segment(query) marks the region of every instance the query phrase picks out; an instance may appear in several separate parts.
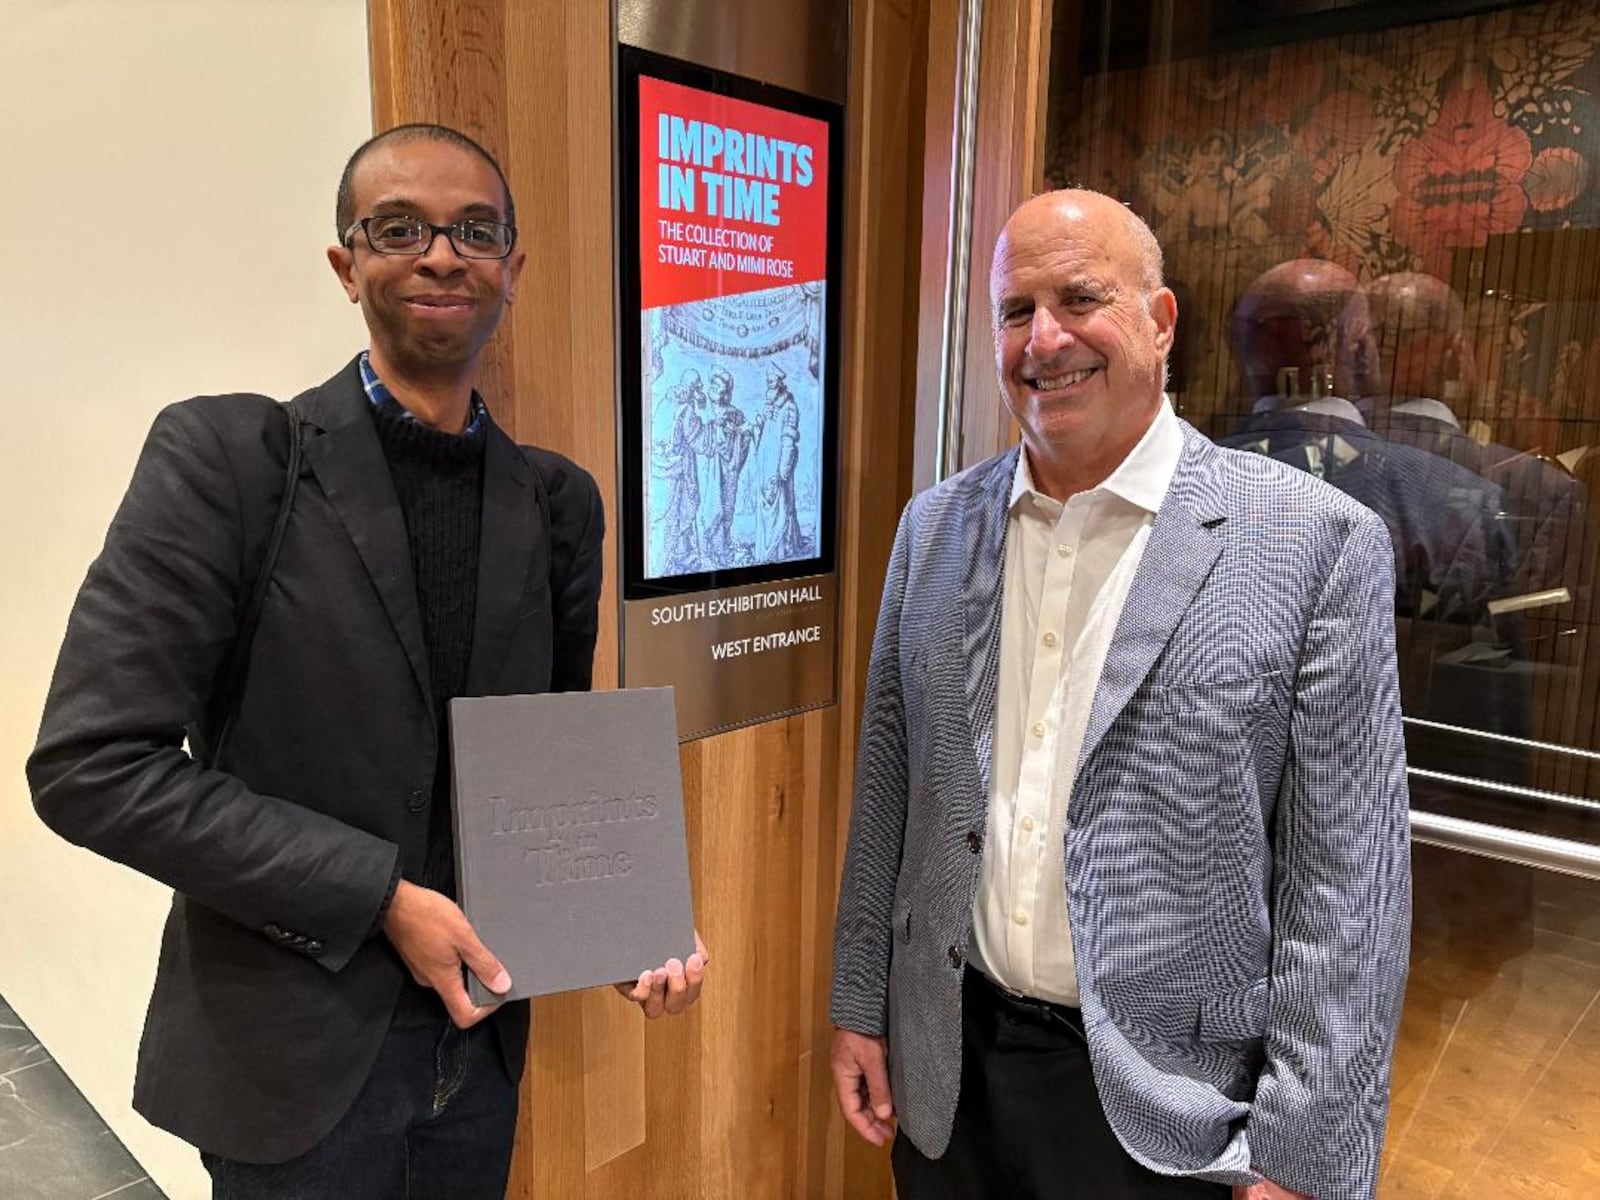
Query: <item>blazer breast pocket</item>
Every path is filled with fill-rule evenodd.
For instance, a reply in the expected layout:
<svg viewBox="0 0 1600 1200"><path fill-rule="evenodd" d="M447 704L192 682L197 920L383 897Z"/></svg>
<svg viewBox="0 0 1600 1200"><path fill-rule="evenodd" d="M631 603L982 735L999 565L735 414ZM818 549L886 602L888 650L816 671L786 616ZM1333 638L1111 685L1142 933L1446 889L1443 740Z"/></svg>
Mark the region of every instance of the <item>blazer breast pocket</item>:
<svg viewBox="0 0 1600 1200"><path fill-rule="evenodd" d="M1159 688L1158 710L1163 716L1178 720L1202 714L1208 714L1242 723L1249 722L1278 697L1283 688L1283 672L1275 670L1260 674L1174 685Z"/></svg>
<svg viewBox="0 0 1600 1200"><path fill-rule="evenodd" d="M1281 758L1288 707L1287 681L1282 671L1182 684L1161 689L1154 707L1158 715L1144 742L1153 754L1159 746L1176 778L1184 780L1183 791L1191 797L1251 790L1250 779L1270 774Z"/></svg>

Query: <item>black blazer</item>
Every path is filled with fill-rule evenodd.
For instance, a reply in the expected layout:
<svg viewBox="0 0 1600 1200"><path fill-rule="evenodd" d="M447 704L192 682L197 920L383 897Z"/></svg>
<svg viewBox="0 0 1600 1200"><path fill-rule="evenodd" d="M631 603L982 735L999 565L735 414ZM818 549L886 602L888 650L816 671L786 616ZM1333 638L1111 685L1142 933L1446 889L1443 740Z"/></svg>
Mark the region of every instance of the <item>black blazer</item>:
<svg viewBox="0 0 1600 1200"><path fill-rule="evenodd" d="M405 528L355 362L299 399L305 446L301 483L262 615L237 720L216 770L203 769L183 748L187 727L196 745L211 744L210 709L281 495L288 441L283 417L259 395L204 396L171 406L157 417L102 552L90 569L71 616L28 772L37 811L62 836L171 885L175 893L140 1051L133 1103L146 1118L204 1150L241 1161L280 1162L305 1151L334 1127L365 1079L389 1024L405 969L375 924L398 858L412 878L422 866L439 739ZM485 451L479 585L467 695L588 688L597 626L604 514L593 479L565 457L512 442L491 427ZM519 1003L496 1017L514 1075L524 1061L528 1006Z"/></svg>

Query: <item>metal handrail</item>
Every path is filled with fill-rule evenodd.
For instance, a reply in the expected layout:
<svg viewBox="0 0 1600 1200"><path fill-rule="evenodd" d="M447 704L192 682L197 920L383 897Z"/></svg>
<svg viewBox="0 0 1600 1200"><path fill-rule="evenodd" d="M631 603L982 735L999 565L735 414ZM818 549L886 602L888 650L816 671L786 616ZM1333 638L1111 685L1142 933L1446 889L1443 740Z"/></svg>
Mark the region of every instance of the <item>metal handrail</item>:
<svg viewBox="0 0 1600 1200"><path fill-rule="evenodd" d="M1407 716L1402 719L1406 725L1432 729L1456 735L1464 735L1540 751L1585 758L1594 761L1600 761L1600 752L1561 744L1538 741L1492 731L1477 729Z"/></svg>
<svg viewBox="0 0 1600 1200"><path fill-rule="evenodd" d="M1415 767L1407 767L1408 776L1480 791L1591 812L1600 812L1600 802L1583 797L1473 776L1465 776Z"/></svg>
<svg viewBox="0 0 1600 1200"><path fill-rule="evenodd" d="M1413 841L1539 869L1600 881L1600 846L1412 809L1409 816Z"/></svg>

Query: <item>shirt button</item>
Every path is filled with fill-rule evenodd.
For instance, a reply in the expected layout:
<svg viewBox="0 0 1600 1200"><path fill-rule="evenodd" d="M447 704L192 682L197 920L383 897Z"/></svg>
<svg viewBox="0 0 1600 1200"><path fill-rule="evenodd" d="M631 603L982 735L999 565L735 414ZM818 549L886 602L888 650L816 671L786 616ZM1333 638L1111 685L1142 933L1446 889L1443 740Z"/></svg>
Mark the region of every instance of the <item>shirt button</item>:
<svg viewBox="0 0 1600 1200"><path fill-rule="evenodd" d="M1020 820L1021 828L1026 832L1031 832L1035 826L1035 820L1030 816L1025 816Z"/></svg>
<svg viewBox="0 0 1600 1200"><path fill-rule="evenodd" d="M1057 552L1060 557L1065 558L1070 557L1072 550L1071 546L1063 543L1057 545Z"/></svg>
<svg viewBox="0 0 1600 1200"><path fill-rule="evenodd" d="M1036 721L1031 728L1032 735L1036 738L1043 738L1045 731L1045 724L1041 721Z"/></svg>
<svg viewBox="0 0 1600 1200"><path fill-rule="evenodd" d="M1057 635L1052 631L1046 631L1043 635L1042 640L1044 645L1048 647L1054 647L1057 643Z"/></svg>
<svg viewBox="0 0 1600 1200"><path fill-rule="evenodd" d="M1028 917L1026 912L1019 908L1014 911L1013 918L1014 922L1020 926L1025 926L1028 922Z"/></svg>

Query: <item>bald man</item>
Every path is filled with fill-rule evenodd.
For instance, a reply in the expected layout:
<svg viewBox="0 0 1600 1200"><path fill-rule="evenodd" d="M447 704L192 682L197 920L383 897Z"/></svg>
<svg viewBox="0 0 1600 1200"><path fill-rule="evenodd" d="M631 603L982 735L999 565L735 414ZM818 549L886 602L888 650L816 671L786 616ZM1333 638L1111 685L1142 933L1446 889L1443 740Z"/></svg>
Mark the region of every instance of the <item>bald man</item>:
<svg viewBox="0 0 1600 1200"><path fill-rule="evenodd" d="M1413 343L1373 330L1375 310L1389 323L1395 312L1382 290L1369 295L1348 270L1325 260L1296 259L1273 266L1244 289L1230 325L1234 352L1252 414L1221 445L1263 454L1320 478L1375 511L1387 525L1393 544L1397 614L1467 629L1487 618L1487 602L1505 592L1512 556L1509 524L1500 519L1505 501L1499 485L1446 457L1378 435L1352 398L1383 387L1384 379L1415 376L1428 355L1395 353Z"/></svg>
<svg viewBox="0 0 1600 1200"><path fill-rule="evenodd" d="M1363 288L1381 368L1362 403L1375 430L1389 441L1417 448L1464 467L1500 490L1501 502L1496 512L1502 534L1512 542L1503 593L1517 595L1575 584L1587 499L1584 485L1555 460L1542 456L1537 447L1478 441L1464 430L1478 386L1478 373L1463 302L1446 282L1428 274L1406 272L1378 277Z"/></svg>
<svg viewBox="0 0 1600 1200"><path fill-rule="evenodd" d="M1476 386L1475 354L1467 330L1464 304L1454 290L1440 278L1420 272L1401 272L1375 278L1361 290L1380 368L1369 391L1400 405L1418 397L1458 406L1470 400Z"/></svg>
<svg viewBox="0 0 1600 1200"><path fill-rule="evenodd" d="M835 944L832 1069L846 1121L869 1142L889 1140L901 1198L1370 1197L1375 1189L1407 955L1409 876L1407 801L1393 643L1391 550L1383 522L1338 491L1266 458L1219 449L1174 415L1162 391L1177 315L1151 231L1121 205L1095 192L1065 191L1034 198L1012 215L997 244L991 289L999 385L1023 444L914 498L900 521L873 646Z"/></svg>
<svg viewBox="0 0 1600 1200"><path fill-rule="evenodd" d="M1365 381L1375 370L1365 299L1355 275L1334 262L1317 259L1293 259L1275 265L1255 279L1239 297L1231 323L1231 338L1246 396L1258 413L1331 397L1348 398L1365 392ZM1359 419L1353 408L1342 414Z"/></svg>

